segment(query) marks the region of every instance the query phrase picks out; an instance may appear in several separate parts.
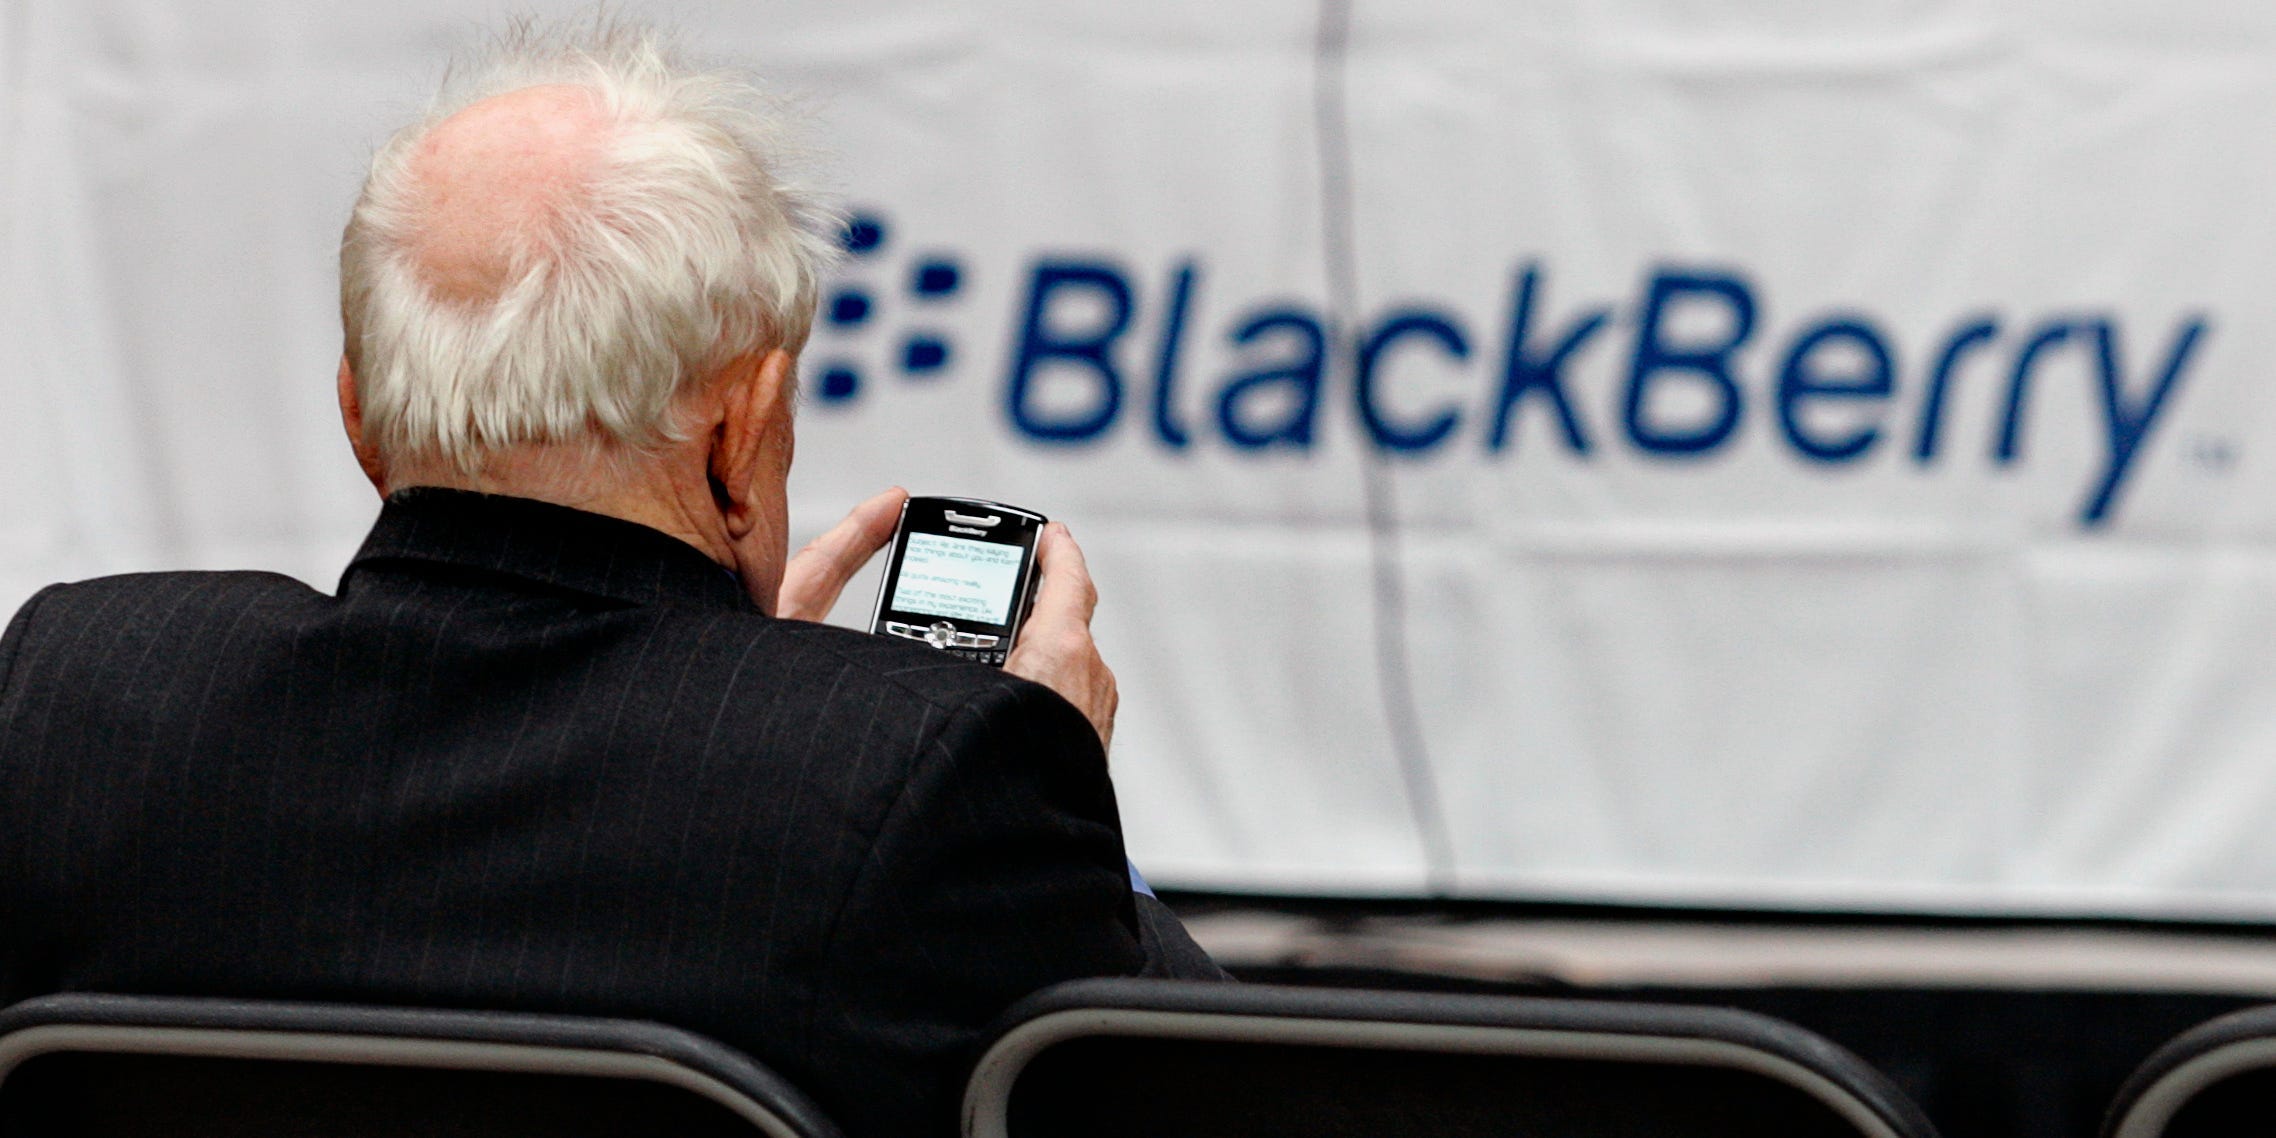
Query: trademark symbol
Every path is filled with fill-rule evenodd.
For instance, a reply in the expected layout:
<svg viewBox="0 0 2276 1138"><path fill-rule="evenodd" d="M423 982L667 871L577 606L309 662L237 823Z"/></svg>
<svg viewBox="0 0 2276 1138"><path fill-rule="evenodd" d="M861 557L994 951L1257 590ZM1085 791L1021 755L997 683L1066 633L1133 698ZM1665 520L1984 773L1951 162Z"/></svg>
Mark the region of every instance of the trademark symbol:
<svg viewBox="0 0 2276 1138"><path fill-rule="evenodd" d="M2207 435L2196 435L2186 440L2183 449L2185 459L2206 476L2226 476L2234 470L2240 460L2240 449L2235 440L2226 437Z"/></svg>

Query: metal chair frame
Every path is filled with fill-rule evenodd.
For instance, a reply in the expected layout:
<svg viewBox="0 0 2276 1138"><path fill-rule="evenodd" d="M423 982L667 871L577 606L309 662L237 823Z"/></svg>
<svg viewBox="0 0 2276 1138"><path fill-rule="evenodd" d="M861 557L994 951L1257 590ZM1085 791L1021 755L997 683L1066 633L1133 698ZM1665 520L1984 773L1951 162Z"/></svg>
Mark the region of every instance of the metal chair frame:
<svg viewBox="0 0 2276 1138"><path fill-rule="evenodd" d="M1756 1074L1798 1089L1824 1104L1868 1138L1934 1138L1934 1128L1916 1106L1861 1060L1810 1032L1767 1016L1730 1009L1528 998L1285 988L1151 980L1086 980L1063 984L1029 998L1006 1015L968 1084L964 1107L966 1138L1007 1138L1012 1089L1028 1064L1053 1046L1079 1038L1105 1036L1372 1049L1721 1067Z"/></svg>
<svg viewBox="0 0 2276 1138"><path fill-rule="evenodd" d="M655 1023L571 1016L187 998L69 994L37 998L0 1011L0 1084L25 1061L60 1052L308 1062L640 1080L677 1087L722 1105L768 1138L838 1138L839 1131L795 1087L743 1055L691 1032Z"/></svg>
<svg viewBox="0 0 2276 1138"><path fill-rule="evenodd" d="M2193 1098L2218 1082L2249 1071L2276 1068L2276 1005L2246 1009L2213 1019L2181 1033L2150 1056L2129 1078L2115 1099L2103 1127L2104 1138L2160 1138L2179 1111Z"/></svg>

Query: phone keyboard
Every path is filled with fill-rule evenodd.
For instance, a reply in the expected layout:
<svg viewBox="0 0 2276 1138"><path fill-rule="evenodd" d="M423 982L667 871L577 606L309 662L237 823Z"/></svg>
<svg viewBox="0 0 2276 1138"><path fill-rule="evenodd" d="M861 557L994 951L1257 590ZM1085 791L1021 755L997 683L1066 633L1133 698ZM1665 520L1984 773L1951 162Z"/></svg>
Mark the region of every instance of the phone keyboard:
<svg viewBox="0 0 2276 1138"><path fill-rule="evenodd" d="M1000 666L1005 662L1006 652L998 650L946 648L941 650L958 657L989 665Z"/></svg>
<svg viewBox="0 0 2276 1138"><path fill-rule="evenodd" d="M953 624L943 621L927 626L912 625L896 621L884 621L881 630L887 634L923 641L942 649L986 649L999 645L1001 638L995 635L970 633L958 630Z"/></svg>

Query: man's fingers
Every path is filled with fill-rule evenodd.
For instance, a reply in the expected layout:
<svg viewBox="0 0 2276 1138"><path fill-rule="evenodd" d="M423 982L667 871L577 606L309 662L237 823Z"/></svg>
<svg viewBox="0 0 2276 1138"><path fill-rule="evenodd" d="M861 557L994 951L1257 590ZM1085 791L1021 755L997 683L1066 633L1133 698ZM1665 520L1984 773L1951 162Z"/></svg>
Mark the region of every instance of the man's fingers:
<svg viewBox="0 0 2276 1138"><path fill-rule="evenodd" d="M1105 747L1111 739L1118 697L1114 676L1099 654L1088 626L1099 600L1083 554L1063 524L1051 523L1040 537L1037 553L1039 580L1034 608L1006 665L1006 670L1044 684L1063 696L1090 720Z"/></svg>
<svg viewBox="0 0 2276 1138"><path fill-rule="evenodd" d="M908 492L895 486L860 503L844 519L808 544L786 564L776 614L794 619L820 620L827 616L847 582L890 540Z"/></svg>
<svg viewBox="0 0 2276 1138"><path fill-rule="evenodd" d="M1097 592L1088 572L1084 555L1063 523L1048 523L1039 543L1038 556L1039 580L1035 604L1028 626L1066 622L1087 626L1097 606Z"/></svg>

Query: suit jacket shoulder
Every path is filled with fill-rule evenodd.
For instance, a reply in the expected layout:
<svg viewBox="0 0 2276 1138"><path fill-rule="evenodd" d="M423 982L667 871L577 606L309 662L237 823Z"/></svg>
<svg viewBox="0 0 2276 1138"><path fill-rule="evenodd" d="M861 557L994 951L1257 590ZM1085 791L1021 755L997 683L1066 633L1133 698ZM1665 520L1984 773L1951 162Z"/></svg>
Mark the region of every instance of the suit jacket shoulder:
<svg viewBox="0 0 2276 1138"><path fill-rule="evenodd" d="M922 647L759 614L718 566L656 531L555 507L440 495L391 504L334 597L272 573L174 573L107 578L48 589L16 615L0 651L0 879L0 1002L65 988L582 1012L678 1023L749 1051L807 1089L854 1135L950 1133L970 1049L993 1016L1026 992L1066 978L1137 972L1144 962L1105 760L1087 720L1047 688Z"/></svg>

